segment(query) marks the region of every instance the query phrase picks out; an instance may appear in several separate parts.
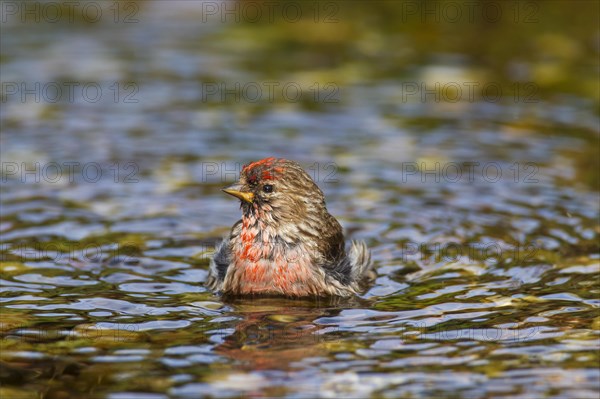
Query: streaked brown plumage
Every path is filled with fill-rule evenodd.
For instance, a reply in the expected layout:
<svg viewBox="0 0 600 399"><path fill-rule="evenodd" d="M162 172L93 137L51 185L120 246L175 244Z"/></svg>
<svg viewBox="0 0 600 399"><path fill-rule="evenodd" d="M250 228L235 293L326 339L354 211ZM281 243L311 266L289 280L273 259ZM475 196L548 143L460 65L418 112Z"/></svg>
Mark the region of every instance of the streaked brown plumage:
<svg viewBox="0 0 600 399"><path fill-rule="evenodd" d="M346 253L342 228L335 218L327 211L323 193L306 172L295 162L283 159L267 158L247 165L243 168L238 182L223 191L241 199L242 219L234 225L229 236L220 244L211 262L207 284L212 289L231 295L280 295L294 297L317 296L351 296L362 290L374 277L369 251L364 242L352 242Z"/></svg>

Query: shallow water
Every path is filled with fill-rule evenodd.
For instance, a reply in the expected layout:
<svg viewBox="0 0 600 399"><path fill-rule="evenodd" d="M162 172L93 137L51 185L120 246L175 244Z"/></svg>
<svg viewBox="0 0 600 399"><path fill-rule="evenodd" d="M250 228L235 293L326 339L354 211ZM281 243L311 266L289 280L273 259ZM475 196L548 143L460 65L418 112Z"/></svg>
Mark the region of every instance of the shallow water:
<svg viewBox="0 0 600 399"><path fill-rule="evenodd" d="M262 23L204 18L199 3L158 1L121 7L116 24L109 5L103 4L104 19L94 24L82 16L57 23L26 21L10 16L2 28L2 166L1 397L46 398L87 397L129 398L266 396L271 397L597 397L599 382L599 170L598 59L597 4L578 12L564 2L532 3L515 22L511 7L498 22L453 23L418 19L393 2L358 3L353 9L323 3L318 24L311 18L293 23L280 16ZM364 239L372 250L379 278L367 293L351 300L252 299L223 301L203 287L211 249L239 217L238 203L219 192L245 162L273 155L300 161L326 194L328 206L352 239ZM471 83L500 86L503 96L494 102L488 92L454 101L450 93L411 94L414 87L451 84L464 90ZM101 87L101 98L75 90L71 100L64 89L73 82ZM302 98L277 90L269 97L265 82L301 89ZM63 90L58 102L53 98L51 82ZM333 10L333 24L322 21ZM23 81L34 94L21 91ZM127 15L138 22L123 23Z"/></svg>

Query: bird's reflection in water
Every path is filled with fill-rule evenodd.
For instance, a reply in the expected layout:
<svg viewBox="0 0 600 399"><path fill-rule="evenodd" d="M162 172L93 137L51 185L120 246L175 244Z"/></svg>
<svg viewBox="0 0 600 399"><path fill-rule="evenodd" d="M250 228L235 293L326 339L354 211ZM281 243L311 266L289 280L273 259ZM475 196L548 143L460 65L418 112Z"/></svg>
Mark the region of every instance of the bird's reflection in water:
<svg viewBox="0 0 600 399"><path fill-rule="evenodd" d="M225 337L224 342L214 349L217 353L240 362L239 367L243 370L263 370L267 369L288 370L292 368L294 363L306 358L321 356L328 352L325 348L328 344L339 339L338 326L317 322L320 318L337 316L341 310L336 299L302 300L293 300L278 298L253 298L251 299L232 299L226 300L242 319L236 326L233 334ZM347 298L343 307L348 307Z"/></svg>

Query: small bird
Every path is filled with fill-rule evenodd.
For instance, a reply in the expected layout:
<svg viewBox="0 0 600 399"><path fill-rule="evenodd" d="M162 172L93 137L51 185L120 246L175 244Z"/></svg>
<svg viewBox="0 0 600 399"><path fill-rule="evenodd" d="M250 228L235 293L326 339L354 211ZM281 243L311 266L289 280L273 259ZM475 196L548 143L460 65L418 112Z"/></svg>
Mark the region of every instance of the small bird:
<svg viewBox="0 0 600 399"><path fill-rule="evenodd" d="M311 178L298 163L289 160L270 157L244 166L236 183L223 189L225 193L241 199L242 219L235 223L230 233L217 248L210 264L207 286L226 295L254 295L300 297L351 296L362 291L375 277L369 250L364 242L352 242L347 253L345 247L344 238L340 224L327 210L323 193Z"/></svg>

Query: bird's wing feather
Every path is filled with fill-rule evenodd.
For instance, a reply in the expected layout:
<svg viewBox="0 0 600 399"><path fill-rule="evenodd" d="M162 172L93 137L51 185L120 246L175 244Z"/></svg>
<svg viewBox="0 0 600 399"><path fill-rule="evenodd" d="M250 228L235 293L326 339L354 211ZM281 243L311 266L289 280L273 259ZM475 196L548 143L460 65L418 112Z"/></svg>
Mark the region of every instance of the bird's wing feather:
<svg viewBox="0 0 600 399"><path fill-rule="evenodd" d="M336 280L343 285L355 287L358 291L365 291L370 285L376 277L376 273L373 269L370 252L363 241L352 241L350 248L346 256L332 264L324 265L324 269L328 275Z"/></svg>
<svg viewBox="0 0 600 399"><path fill-rule="evenodd" d="M233 225L229 236L224 238L223 240L216 249L215 253L210 261L209 274L206 282L206 286L213 290L219 290L227 273L227 271L232 260L232 256L230 242L232 238L240 234L242 222L242 220L240 220Z"/></svg>
<svg viewBox="0 0 600 399"><path fill-rule="evenodd" d="M225 238L218 246L214 255L210 262L209 272L206 284L209 288L215 290L219 289L225 277L230 263L231 255L229 244L229 238Z"/></svg>

